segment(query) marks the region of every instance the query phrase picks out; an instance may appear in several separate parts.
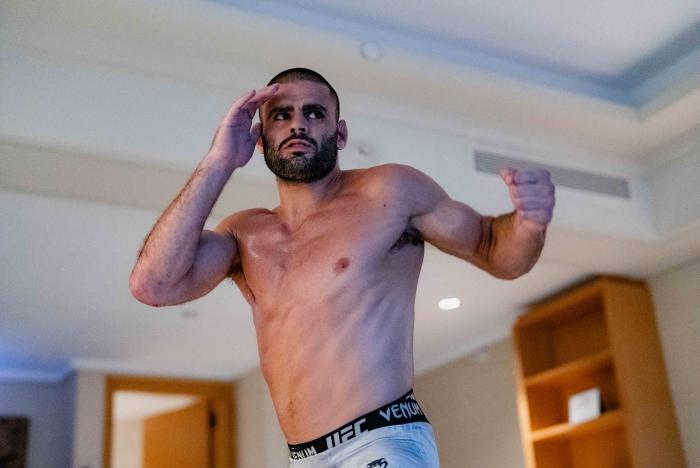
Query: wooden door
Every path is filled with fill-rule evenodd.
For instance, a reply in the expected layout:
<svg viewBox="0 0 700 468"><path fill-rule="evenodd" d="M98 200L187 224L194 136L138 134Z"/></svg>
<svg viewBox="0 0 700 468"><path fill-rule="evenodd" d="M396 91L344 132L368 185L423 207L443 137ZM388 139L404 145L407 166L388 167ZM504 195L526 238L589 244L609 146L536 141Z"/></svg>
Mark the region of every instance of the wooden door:
<svg viewBox="0 0 700 468"><path fill-rule="evenodd" d="M214 413L214 429L208 429L210 436L210 457L207 464L193 465L199 468L236 468L234 451L235 431L234 404L233 406L234 388L233 383L229 381L214 381L118 375L108 375L106 381L106 394L103 442L103 468L111 468L112 438L112 420L113 398L116 391L139 391L180 395L185 394L196 395L209 404L210 411ZM209 421L208 417L204 420Z"/></svg>
<svg viewBox="0 0 700 468"><path fill-rule="evenodd" d="M207 398L185 408L144 419L144 444L143 448L144 458L143 468L185 468L200 467L204 468L212 466L212 436L210 426L210 414Z"/></svg>

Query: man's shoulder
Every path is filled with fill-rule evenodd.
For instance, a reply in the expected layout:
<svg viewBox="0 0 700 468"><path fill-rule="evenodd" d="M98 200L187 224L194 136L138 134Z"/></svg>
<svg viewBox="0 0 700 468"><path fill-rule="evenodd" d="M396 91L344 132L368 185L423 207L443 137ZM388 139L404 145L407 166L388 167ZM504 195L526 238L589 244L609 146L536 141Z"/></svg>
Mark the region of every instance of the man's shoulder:
<svg viewBox="0 0 700 468"><path fill-rule="evenodd" d="M251 208L243 210L234 213L228 216L227 219L237 221L241 221L249 219L257 216L273 214L272 210L265 208Z"/></svg>
<svg viewBox="0 0 700 468"><path fill-rule="evenodd" d="M371 197L390 202L399 209L406 212L411 216L429 211L434 207L437 202L447 196L446 192L429 176L421 171L409 165L392 163L377 166L367 169L366 184L364 193L368 193Z"/></svg>
<svg viewBox="0 0 700 468"><path fill-rule="evenodd" d="M366 184L383 194L388 195L399 195L407 191L418 188L428 180L427 176L417 169L409 165L394 163L388 163L368 168L362 178Z"/></svg>
<svg viewBox="0 0 700 468"><path fill-rule="evenodd" d="M392 177L403 177L410 176L411 174L419 171L413 167L408 165L397 163L387 163L370 167L366 169L367 173L379 177L389 178Z"/></svg>
<svg viewBox="0 0 700 468"><path fill-rule="evenodd" d="M219 225L234 233L242 229L244 225L258 218L273 214L271 210L264 208L251 208L233 213L222 220Z"/></svg>

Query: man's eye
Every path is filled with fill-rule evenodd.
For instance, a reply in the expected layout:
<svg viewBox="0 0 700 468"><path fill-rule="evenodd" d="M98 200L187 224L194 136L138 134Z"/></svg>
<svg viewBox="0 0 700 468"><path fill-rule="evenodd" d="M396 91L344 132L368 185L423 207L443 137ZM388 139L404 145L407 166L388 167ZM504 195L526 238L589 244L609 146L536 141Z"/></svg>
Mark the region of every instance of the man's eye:
<svg viewBox="0 0 700 468"><path fill-rule="evenodd" d="M322 119L323 117L323 113L318 111L309 111L307 114L307 118L314 119Z"/></svg>
<svg viewBox="0 0 700 468"><path fill-rule="evenodd" d="M287 118L288 114L285 112L281 113L277 113L273 115L273 120L283 120Z"/></svg>

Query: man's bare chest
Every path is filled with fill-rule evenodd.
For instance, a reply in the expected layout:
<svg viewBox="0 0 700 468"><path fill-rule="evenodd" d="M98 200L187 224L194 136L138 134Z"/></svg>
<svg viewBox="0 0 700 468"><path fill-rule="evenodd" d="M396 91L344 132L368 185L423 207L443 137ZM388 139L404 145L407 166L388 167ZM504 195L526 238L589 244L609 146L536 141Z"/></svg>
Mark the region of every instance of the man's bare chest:
<svg viewBox="0 0 700 468"><path fill-rule="evenodd" d="M388 256L400 256L399 250L406 245L416 244L419 238L405 234L408 220L386 203L350 201L337 204L310 216L297 226L291 227L285 224L273 213L261 215L242 230L238 237L242 271L248 286L254 293L264 291L278 292L303 290L306 285L313 285L315 290L341 287L345 282L359 281L392 263Z"/></svg>

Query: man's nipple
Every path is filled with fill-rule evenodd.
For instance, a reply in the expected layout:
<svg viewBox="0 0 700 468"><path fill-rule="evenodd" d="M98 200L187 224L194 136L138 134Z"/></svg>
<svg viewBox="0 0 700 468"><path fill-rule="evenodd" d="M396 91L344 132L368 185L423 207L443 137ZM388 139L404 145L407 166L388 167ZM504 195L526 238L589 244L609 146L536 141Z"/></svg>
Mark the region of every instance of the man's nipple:
<svg viewBox="0 0 700 468"><path fill-rule="evenodd" d="M350 263L350 260L346 257L342 257L335 263L334 270L337 273L341 273L347 269Z"/></svg>

